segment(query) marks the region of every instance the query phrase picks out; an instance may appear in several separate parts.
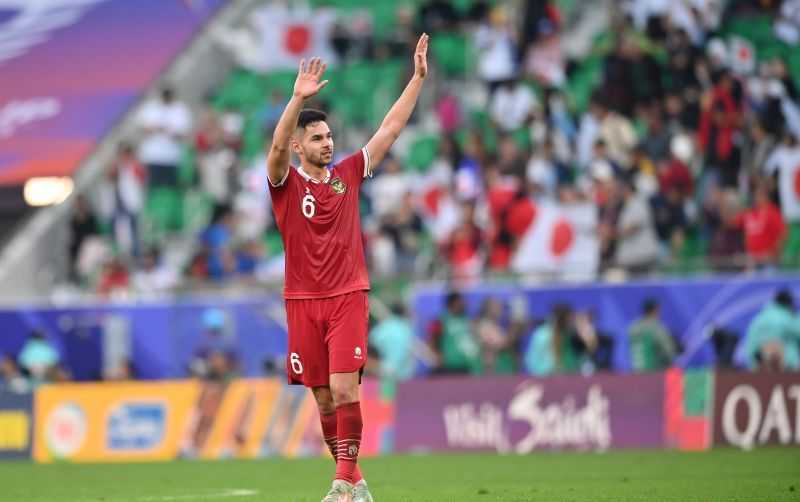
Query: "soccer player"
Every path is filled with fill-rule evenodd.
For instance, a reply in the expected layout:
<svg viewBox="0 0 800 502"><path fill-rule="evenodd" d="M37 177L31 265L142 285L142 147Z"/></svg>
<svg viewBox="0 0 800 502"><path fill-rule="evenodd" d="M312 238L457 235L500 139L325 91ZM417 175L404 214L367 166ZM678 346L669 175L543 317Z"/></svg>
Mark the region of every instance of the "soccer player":
<svg viewBox="0 0 800 502"><path fill-rule="evenodd" d="M303 109L304 101L318 93L329 81L322 79L326 66L319 58L301 62L293 93L276 127L267 159L268 174L274 214L285 248L285 296L289 336L287 370L289 383L305 385L311 389L318 406L324 438L336 462L335 479L323 502L342 500L360 502L373 500L357 464L362 431L362 417L359 401L359 382L367 356L368 295L369 283L364 255L359 212L359 190L362 182L382 160L405 126L415 106L427 72L428 35L422 34L414 52L414 75L373 136L363 148L331 166L334 148L333 136L322 111ZM298 156L301 165L295 168L290 166L291 151Z"/></svg>

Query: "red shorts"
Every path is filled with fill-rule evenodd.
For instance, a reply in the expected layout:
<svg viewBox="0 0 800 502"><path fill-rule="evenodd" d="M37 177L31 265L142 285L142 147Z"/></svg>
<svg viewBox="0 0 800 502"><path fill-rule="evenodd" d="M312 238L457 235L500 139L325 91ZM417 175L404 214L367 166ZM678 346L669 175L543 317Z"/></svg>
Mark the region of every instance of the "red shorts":
<svg viewBox="0 0 800 502"><path fill-rule="evenodd" d="M333 373L349 373L362 370L367 358L368 298L368 291L357 291L333 297L318 299L286 299L286 305L288 328L288 351L286 365L289 384L301 384L307 387L316 387L329 386L329 375Z"/></svg>

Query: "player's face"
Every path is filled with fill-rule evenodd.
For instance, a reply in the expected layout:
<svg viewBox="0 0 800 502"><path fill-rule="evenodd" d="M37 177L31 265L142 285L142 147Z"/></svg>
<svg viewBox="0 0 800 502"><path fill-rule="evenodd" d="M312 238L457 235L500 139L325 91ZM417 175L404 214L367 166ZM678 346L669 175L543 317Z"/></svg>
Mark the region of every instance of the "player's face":
<svg viewBox="0 0 800 502"><path fill-rule="evenodd" d="M295 148L297 154L308 163L320 167L325 167L332 161L334 144L332 134L329 127L326 122L322 121L310 124L302 131L300 131L300 139Z"/></svg>

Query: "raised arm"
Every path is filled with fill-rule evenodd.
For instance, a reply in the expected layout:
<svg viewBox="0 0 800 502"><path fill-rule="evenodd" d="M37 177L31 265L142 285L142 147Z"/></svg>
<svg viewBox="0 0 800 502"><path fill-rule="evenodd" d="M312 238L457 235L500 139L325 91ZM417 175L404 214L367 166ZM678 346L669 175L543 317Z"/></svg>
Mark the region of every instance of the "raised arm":
<svg viewBox="0 0 800 502"><path fill-rule="evenodd" d="M370 161L370 169L377 167L401 133L415 107L425 78L427 74L427 61L428 35L423 33L418 42L414 55L415 71L413 76L400 96L388 112L376 133L369 141L366 146Z"/></svg>
<svg viewBox="0 0 800 502"><path fill-rule="evenodd" d="M312 58L306 67L305 59L300 62L297 78L294 87L293 94L281 116L276 126L267 158L268 178L273 185L278 185L283 181L288 170L291 156L291 136L297 126L298 119L305 100L315 95L327 84L329 80L319 81L326 68L326 64L319 58Z"/></svg>

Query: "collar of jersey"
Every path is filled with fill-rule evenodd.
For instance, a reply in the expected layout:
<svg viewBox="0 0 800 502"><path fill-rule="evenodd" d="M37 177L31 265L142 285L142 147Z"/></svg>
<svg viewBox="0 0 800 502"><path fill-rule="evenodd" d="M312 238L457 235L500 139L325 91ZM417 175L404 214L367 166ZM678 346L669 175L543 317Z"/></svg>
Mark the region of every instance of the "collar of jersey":
<svg viewBox="0 0 800 502"><path fill-rule="evenodd" d="M303 169L301 165L297 170L302 177L308 181L316 183L327 183L330 179L331 175L329 170L325 170L327 171L326 176L321 182L307 174Z"/></svg>

